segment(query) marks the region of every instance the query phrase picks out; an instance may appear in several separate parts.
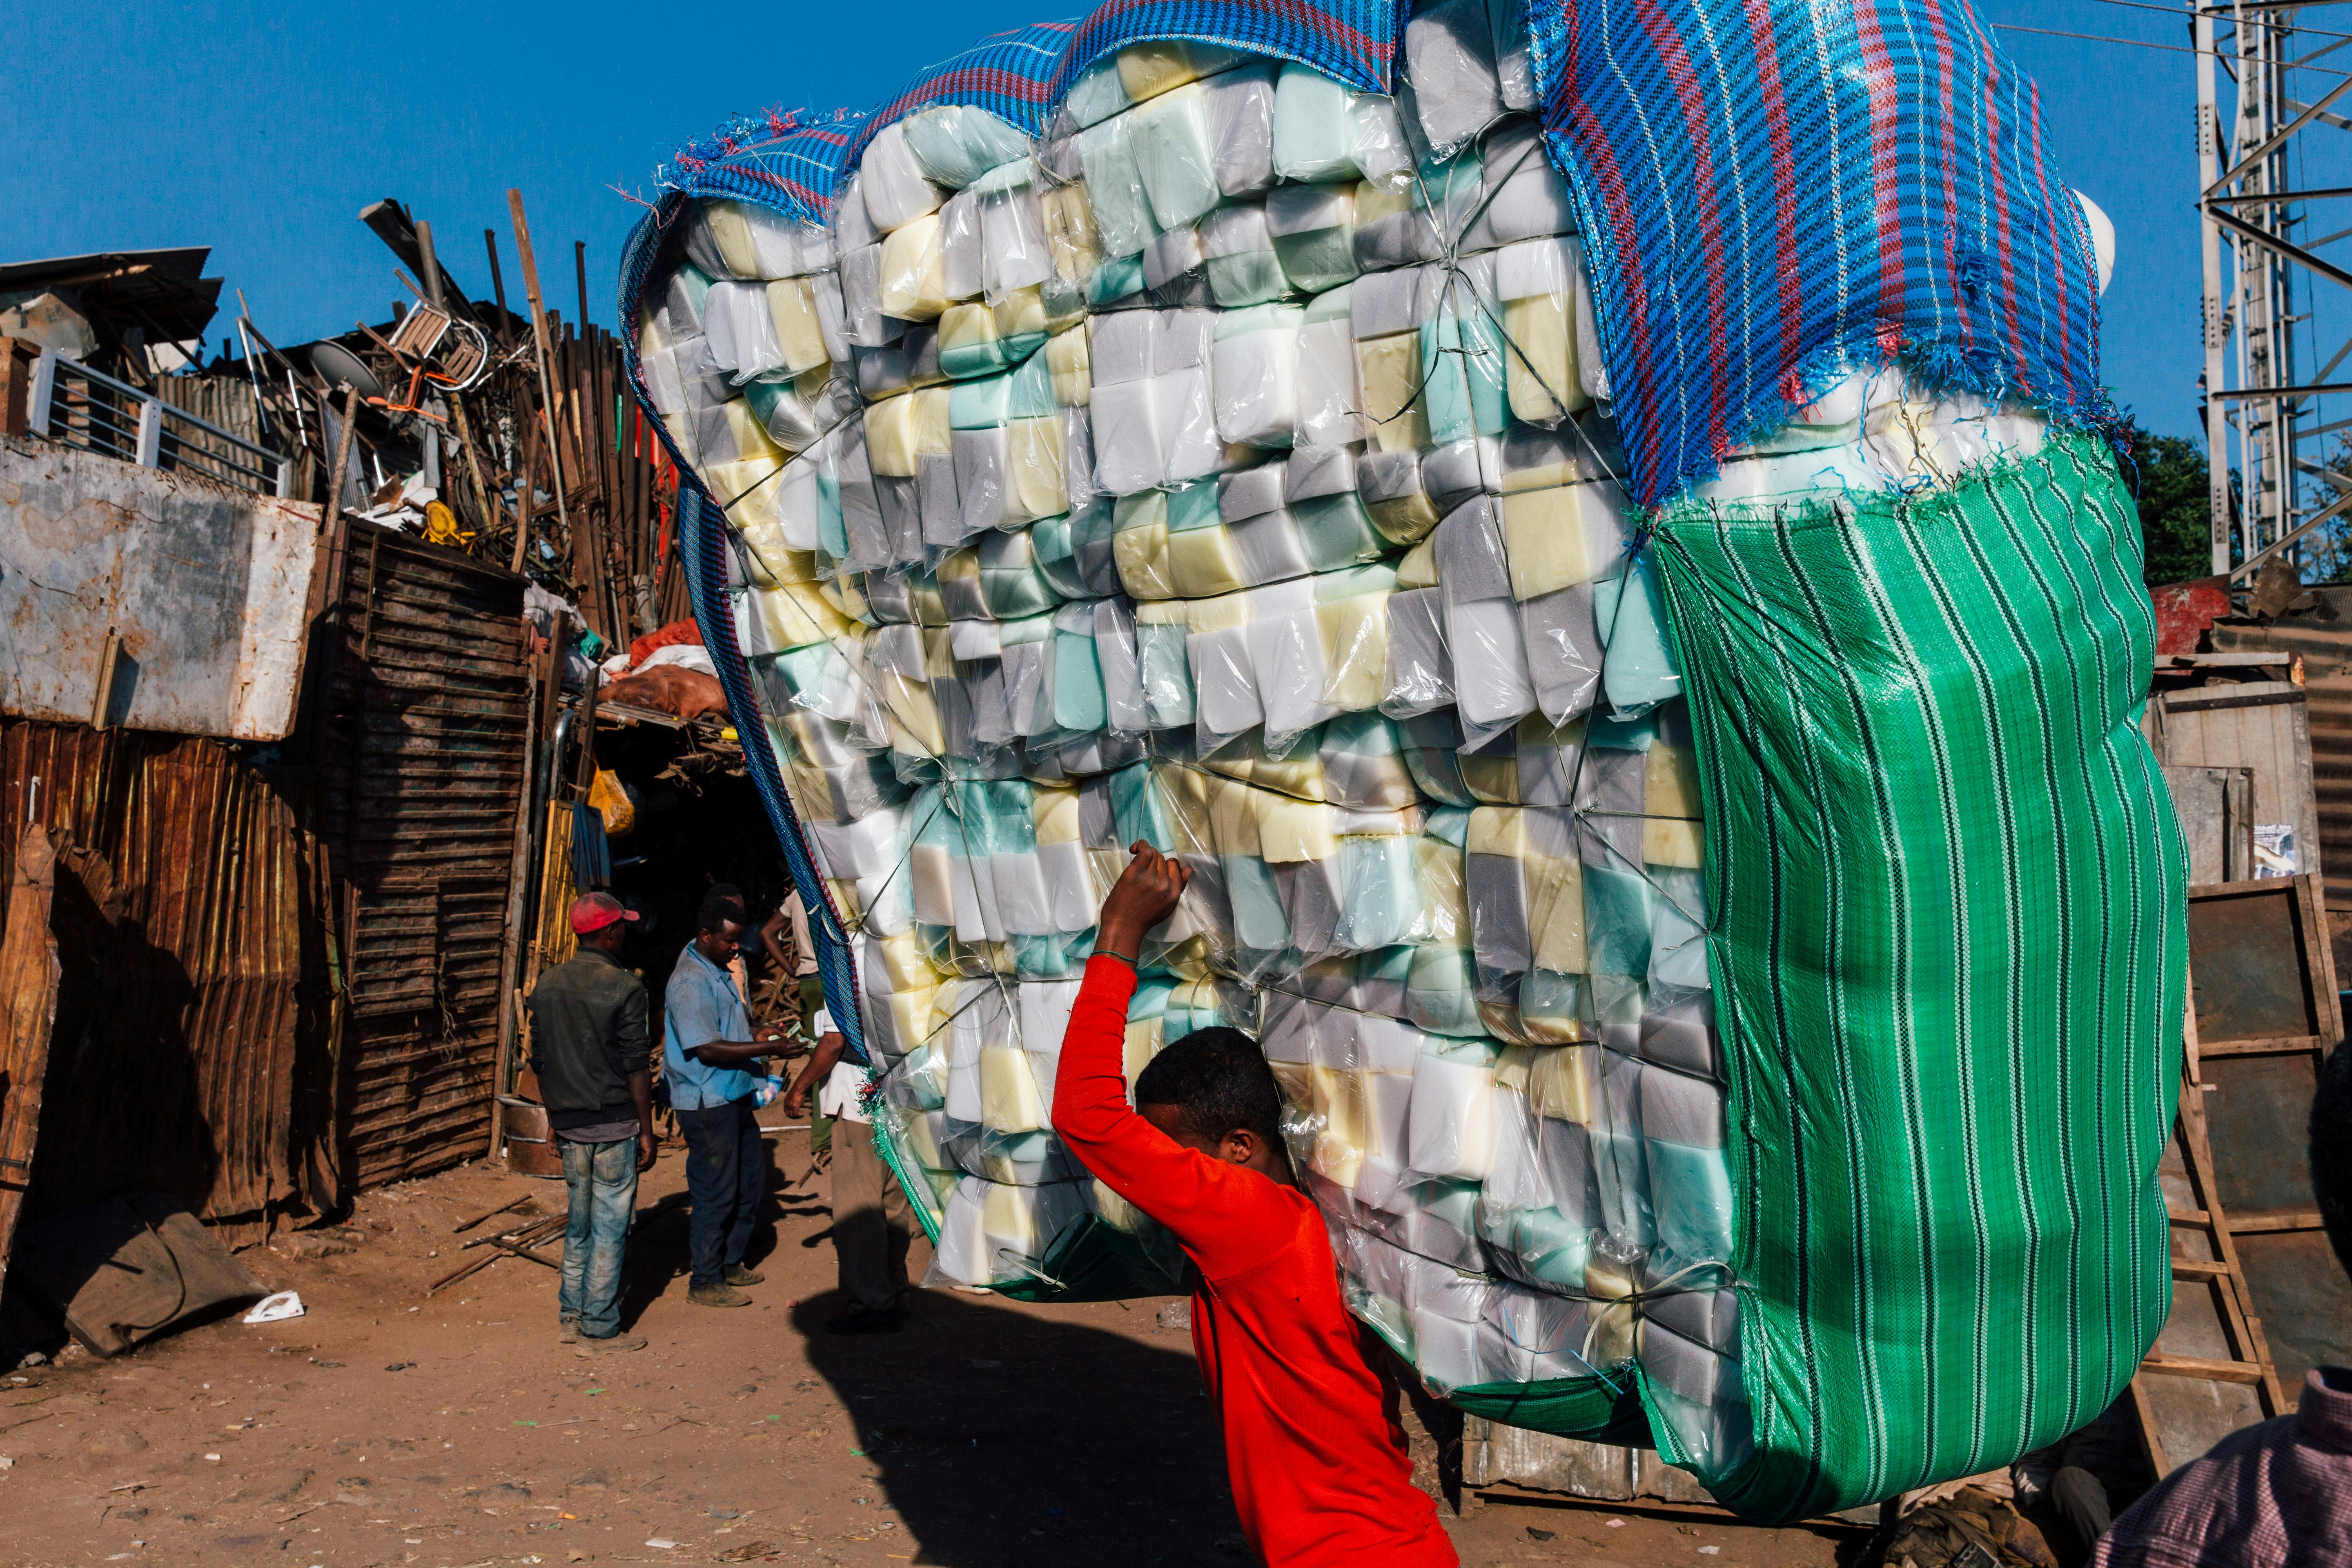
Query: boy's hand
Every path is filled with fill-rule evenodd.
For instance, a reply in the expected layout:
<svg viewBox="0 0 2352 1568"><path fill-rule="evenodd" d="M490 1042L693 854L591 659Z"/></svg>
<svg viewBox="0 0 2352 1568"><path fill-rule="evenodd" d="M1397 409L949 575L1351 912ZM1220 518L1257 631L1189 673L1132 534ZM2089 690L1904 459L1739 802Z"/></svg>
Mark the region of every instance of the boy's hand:
<svg viewBox="0 0 2352 1568"><path fill-rule="evenodd" d="M1189 880L1191 869L1140 840L1130 846L1133 857L1107 897L1098 921L1095 950L1118 953L1131 958L1139 956L1139 945L1145 932L1161 922L1176 906Z"/></svg>

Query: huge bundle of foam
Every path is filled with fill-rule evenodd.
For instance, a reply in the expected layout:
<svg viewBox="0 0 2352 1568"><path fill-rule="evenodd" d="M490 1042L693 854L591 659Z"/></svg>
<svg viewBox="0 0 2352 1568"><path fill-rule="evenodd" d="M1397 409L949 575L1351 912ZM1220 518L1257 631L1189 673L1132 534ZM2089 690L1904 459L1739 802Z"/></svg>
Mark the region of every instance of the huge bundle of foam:
<svg viewBox="0 0 2352 1568"><path fill-rule="evenodd" d="M1559 1394L1556 1430L1615 1431L1643 1408L1664 1447L1710 1479L1739 1468L1756 1439L1742 1365L1739 1190L1727 1150L1727 1064L1717 1029L1700 771L1655 557L1636 530L1573 205L1539 132L1524 22L1509 0L1444 0L1404 27L1393 96L1357 91L1304 65L1178 39L1129 45L1080 73L1037 139L970 102L922 107L871 134L821 226L724 199L693 202L644 297L639 344L648 394L726 520L731 611L777 763L852 944L882 1124L936 1243L935 1279L1045 1295L1169 1286L1184 1267L1167 1237L1078 1166L1050 1132L1055 1060L1103 896L1138 838L1181 857L1194 873L1181 907L1149 944L1127 1037L1129 1073L1189 1029L1232 1023L1257 1035L1286 1096L1297 1165L1328 1216L1349 1303L1439 1392L1528 1414ZM2038 452L2042 421L1997 402L1926 397L1886 372L1853 374L1690 493L1698 506L1934 488L1981 458Z"/></svg>

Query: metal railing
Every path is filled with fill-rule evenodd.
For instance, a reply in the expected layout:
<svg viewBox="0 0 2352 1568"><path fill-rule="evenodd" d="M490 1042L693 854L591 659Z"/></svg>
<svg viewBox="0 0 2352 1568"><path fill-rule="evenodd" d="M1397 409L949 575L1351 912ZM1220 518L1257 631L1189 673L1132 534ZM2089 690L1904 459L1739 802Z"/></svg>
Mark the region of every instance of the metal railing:
<svg viewBox="0 0 2352 1568"><path fill-rule="evenodd" d="M31 433L150 468L197 474L257 494L290 497L296 461L247 440L136 388L48 350L43 350L36 368L27 413Z"/></svg>

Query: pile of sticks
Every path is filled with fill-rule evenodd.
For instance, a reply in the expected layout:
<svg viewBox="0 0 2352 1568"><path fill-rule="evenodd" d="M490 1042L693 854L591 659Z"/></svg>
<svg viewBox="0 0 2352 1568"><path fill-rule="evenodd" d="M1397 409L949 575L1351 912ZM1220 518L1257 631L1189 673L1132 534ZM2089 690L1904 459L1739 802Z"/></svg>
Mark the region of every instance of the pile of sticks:
<svg viewBox="0 0 2352 1568"><path fill-rule="evenodd" d="M590 321L585 244L574 241L573 258L580 315L577 326L546 307L520 190L509 190L509 210L523 275L537 373L535 406L526 419L511 506L488 528L490 539L511 538L510 567L565 572L584 620L610 641L625 645L635 632L648 632L688 613L684 580L677 571L674 518L677 477L628 388L619 339ZM498 267L495 231L485 231L502 325L510 321ZM537 498L543 494L551 500L553 517ZM499 348L512 352L508 335Z"/></svg>
<svg viewBox="0 0 2352 1568"><path fill-rule="evenodd" d="M510 1254L556 1270L561 1264L541 1255L536 1249L562 1237L567 1223L567 1215L527 1215L510 1221L503 1227L462 1244L461 1252L488 1248L429 1285L424 1293L426 1297L460 1281ZM458 1234L490 1218L509 1213L531 1200L521 1197L462 1223L454 1229Z"/></svg>

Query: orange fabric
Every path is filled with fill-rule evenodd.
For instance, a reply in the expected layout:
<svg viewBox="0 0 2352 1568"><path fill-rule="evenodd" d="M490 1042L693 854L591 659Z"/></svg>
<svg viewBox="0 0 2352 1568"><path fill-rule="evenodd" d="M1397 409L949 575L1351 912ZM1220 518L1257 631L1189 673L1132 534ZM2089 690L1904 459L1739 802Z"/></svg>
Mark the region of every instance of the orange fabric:
<svg viewBox="0 0 2352 1568"><path fill-rule="evenodd" d="M680 644L700 645L703 641L698 624L693 619L680 619L637 637L629 645L628 657L631 668L639 666L649 654L662 647Z"/></svg>
<svg viewBox="0 0 2352 1568"><path fill-rule="evenodd" d="M1393 1388L1372 1370L1360 1326L1340 1300L1336 1267L1322 1216L1306 1194L1176 1143L1129 1109L1121 1051L1135 974L1117 959L1091 958L1060 1054L1054 1100L1054 1129L1093 1175L1171 1231L1203 1276L1192 1310L1196 1356L1223 1430L1233 1495L1244 1531L1267 1568L1337 1564L1452 1568L1458 1561L1429 1498L1413 1486Z"/></svg>
<svg viewBox="0 0 2352 1568"><path fill-rule="evenodd" d="M604 685L599 693L599 701L631 705L670 713L683 719L692 719L705 712L725 712L724 690L714 677L679 666L666 665L635 675L622 677Z"/></svg>

